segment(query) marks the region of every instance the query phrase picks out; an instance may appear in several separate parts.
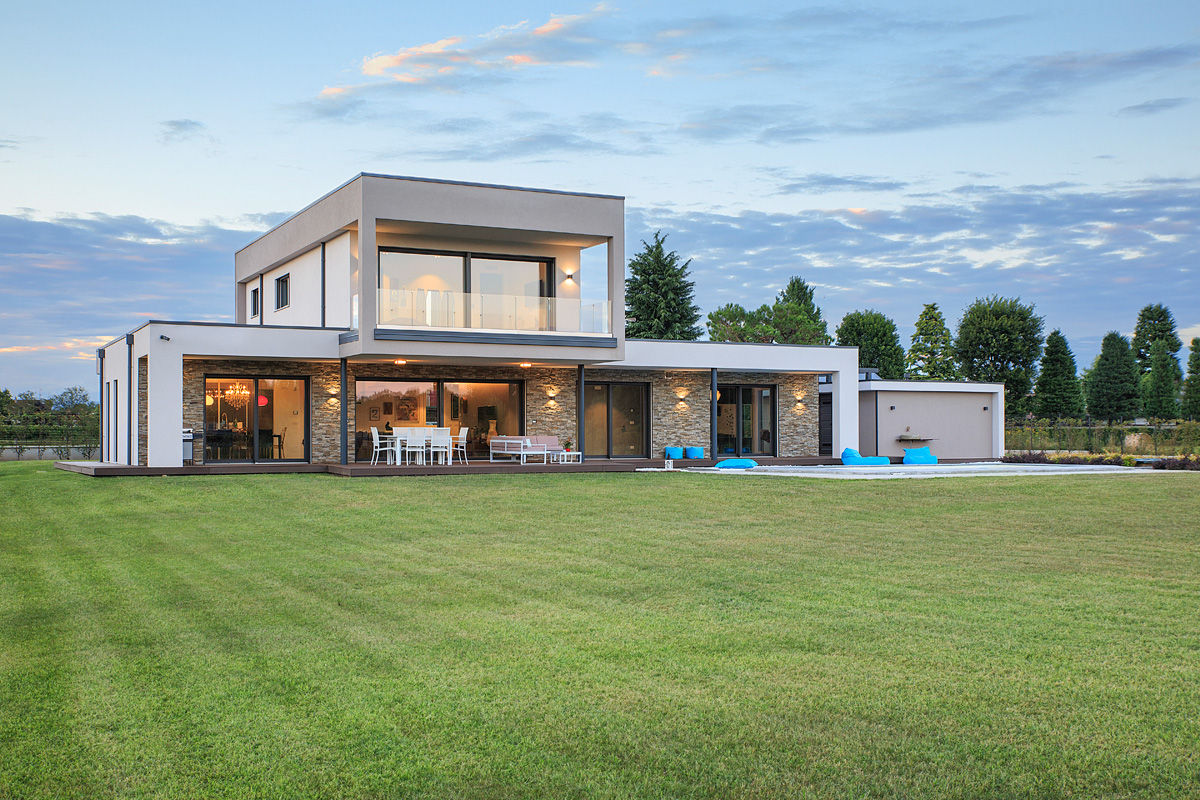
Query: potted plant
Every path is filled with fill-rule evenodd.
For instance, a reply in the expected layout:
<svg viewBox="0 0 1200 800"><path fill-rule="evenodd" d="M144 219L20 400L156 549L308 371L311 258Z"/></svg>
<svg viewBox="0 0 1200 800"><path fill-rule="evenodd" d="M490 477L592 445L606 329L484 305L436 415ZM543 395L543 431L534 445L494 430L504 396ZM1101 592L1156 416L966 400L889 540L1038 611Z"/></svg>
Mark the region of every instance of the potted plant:
<svg viewBox="0 0 1200 800"><path fill-rule="evenodd" d="M573 442L570 438L566 438L564 445L564 450L567 452L571 452L573 448Z"/></svg>

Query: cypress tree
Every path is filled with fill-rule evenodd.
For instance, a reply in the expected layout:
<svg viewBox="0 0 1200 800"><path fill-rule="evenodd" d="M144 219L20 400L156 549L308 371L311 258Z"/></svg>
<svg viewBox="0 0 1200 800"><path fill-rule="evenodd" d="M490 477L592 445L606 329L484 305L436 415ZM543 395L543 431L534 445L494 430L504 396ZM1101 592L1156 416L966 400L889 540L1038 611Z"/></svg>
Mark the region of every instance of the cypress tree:
<svg viewBox="0 0 1200 800"><path fill-rule="evenodd" d="M1139 314L1132 343L1140 374L1149 374L1151 367L1151 348L1154 342L1161 339L1166 342L1169 356L1173 359L1183 345L1176 332L1176 323L1169 309L1163 304L1151 304L1142 308ZM1177 382L1183 378L1176 360L1173 373Z"/></svg>
<svg viewBox="0 0 1200 800"><path fill-rule="evenodd" d="M961 376L952 351L953 344L952 337L936 302L925 305L917 320L910 347L905 358L905 370L908 377L923 380L958 380Z"/></svg>
<svg viewBox="0 0 1200 800"><path fill-rule="evenodd" d="M1200 338L1193 338L1191 342L1188 363L1188 375L1184 385L1181 413L1184 418L1191 420L1200 420Z"/></svg>
<svg viewBox="0 0 1200 800"><path fill-rule="evenodd" d="M1106 334L1102 341L1101 352L1088 378L1087 410L1090 415L1098 419L1113 421L1127 419L1136 415L1138 404L1138 379L1137 364L1128 340L1116 331Z"/></svg>
<svg viewBox="0 0 1200 800"><path fill-rule="evenodd" d="M1060 331L1056 329L1049 334L1046 340L1039 376L1036 383L1034 402L1035 413L1041 417L1050 419L1067 418L1078 418L1083 416L1083 398L1077 374L1077 365L1067 341Z"/></svg>
<svg viewBox="0 0 1200 800"><path fill-rule="evenodd" d="M1160 419L1173 419L1178 415L1177 392L1177 385L1174 372L1179 366L1168 350L1168 344L1164 338L1154 340L1150 350L1150 373L1146 376L1147 389L1143 404L1143 413L1148 417Z"/></svg>
<svg viewBox="0 0 1200 800"><path fill-rule="evenodd" d="M690 260L681 263L677 252L664 250L665 237L657 230L649 243L643 240L643 249L629 261L630 276L626 281L626 334L629 338L689 340L698 339L702 331L696 324L700 317L700 311L694 300L694 283L687 278Z"/></svg>
<svg viewBox="0 0 1200 800"><path fill-rule="evenodd" d="M836 330L837 344L843 346L857 346L859 350L859 366L875 367L883 379L898 379L903 377L904 363L904 353L894 321L876 310L853 311L844 317Z"/></svg>

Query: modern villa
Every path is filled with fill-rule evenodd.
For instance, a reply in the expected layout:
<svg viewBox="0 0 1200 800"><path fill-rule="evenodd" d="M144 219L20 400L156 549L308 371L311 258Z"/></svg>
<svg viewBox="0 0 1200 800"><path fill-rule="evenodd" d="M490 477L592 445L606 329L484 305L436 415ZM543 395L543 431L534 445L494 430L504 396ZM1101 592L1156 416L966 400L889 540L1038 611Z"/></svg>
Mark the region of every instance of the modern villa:
<svg viewBox="0 0 1200 800"><path fill-rule="evenodd" d="M360 173L235 253L232 323L150 321L98 350L103 462L173 468L184 464L267 463L355 464L372 458L372 429L439 425L464 438L469 453L485 456L495 436L553 436L582 452L584 460L661 458L666 446L702 447L705 456L816 457L820 449L818 375L825 393L827 445L836 453L859 444L858 352L857 348L637 340L625 338L623 197Z"/></svg>

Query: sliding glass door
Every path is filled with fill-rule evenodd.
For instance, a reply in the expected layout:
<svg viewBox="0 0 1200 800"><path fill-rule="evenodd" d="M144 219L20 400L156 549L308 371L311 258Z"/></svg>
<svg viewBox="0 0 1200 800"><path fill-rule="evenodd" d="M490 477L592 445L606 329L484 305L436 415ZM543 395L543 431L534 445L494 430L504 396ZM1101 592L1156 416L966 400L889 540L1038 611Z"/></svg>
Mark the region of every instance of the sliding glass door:
<svg viewBox="0 0 1200 800"><path fill-rule="evenodd" d="M206 462L225 461L304 461L309 459L308 378L205 377L205 411L204 458Z"/></svg>
<svg viewBox="0 0 1200 800"><path fill-rule="evenodd" d="M615 458L648 458L648 385L643 383L589 383L585 384L584 411L584 454L588 457Z"/></svg>
<svg viewBox="0 0 1200 800"><path fill-rule="evenodd" d="M497 435L520 435L524 429L524 387L521 381L465 381L358 378L355 382L355 460L370 460L372 452L372 426L383 433L397 428L420 427L446 427L454 437L466 431L468 451L474 455L487 454L490 440Z"/></svg>
<svg viewBox="0 0 1200 800"><path fill-rule="evenodd" d="M757 455L770 456L776 453L776 435L775 388L771 386L746 386L725 385L718 387L717 418L717 455Z"/></svg>

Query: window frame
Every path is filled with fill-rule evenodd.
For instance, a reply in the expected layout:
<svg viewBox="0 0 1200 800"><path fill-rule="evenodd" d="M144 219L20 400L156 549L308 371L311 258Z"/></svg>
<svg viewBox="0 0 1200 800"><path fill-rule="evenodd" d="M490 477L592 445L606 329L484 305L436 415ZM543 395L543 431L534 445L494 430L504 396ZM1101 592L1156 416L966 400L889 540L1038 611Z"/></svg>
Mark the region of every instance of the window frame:
<svg viewBox="0 0 1200 800"><path fill-rule="evenodd" d="M290 272L280 276L275 279L275 310L278 311L286 308L290 306Z"/></svg>
<svg viewBox="0 0 1200 800"><path fill-rule="evenodd" d="M253 287L250 291L250 318L254 319L259 317L261 313L261 298L259 293L260 291L258 287Z"/></svg>

